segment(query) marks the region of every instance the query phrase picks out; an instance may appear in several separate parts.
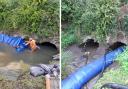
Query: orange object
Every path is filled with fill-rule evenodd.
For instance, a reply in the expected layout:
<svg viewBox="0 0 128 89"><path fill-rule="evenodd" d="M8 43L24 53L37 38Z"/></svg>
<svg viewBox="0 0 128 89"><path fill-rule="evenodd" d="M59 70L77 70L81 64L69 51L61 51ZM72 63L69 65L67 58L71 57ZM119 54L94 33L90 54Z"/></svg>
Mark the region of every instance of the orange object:
<svg viewBox="0 0 128 89"><path fill-rule="evenodd" d="M32 51L35 51L37 47L36 42L34 39L30 38L28 42L27 40L27 43L30 47Z"/></svg>
<svg viewBox="0 0 128 89"><path fill-rule="evenodd" d="M36 41L35 40L31 40L30 42L30 46L33 51L36 50L37 45L36 47Z"/></svg>
<svg viewBox="0 0 128 89"><path fill-rule="evenodd" d="M50 86L50 75L46 75L45 77L46 83L46 89L51 89Z"/></svg>

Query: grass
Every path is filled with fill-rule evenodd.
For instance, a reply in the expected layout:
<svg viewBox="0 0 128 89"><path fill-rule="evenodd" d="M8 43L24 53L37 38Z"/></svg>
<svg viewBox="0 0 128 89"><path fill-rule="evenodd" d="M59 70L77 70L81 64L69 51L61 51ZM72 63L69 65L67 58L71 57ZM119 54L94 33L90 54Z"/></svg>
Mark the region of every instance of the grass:
<svg viewBox="0 0 128 89"><path fill-rule="evenodd" d="M62 48L66 48L71 45L75 43L77 43L77 36L71 31L66 33L64 32L62 32L62 36L61 41L62 39L61 43L62 41L61 45L62 43Z"/></svg>
<svg viewBox="0 0 128 89"><path fill-rule="evenodd" d="M71 74L72 69L68 66L71 61L73 60L73 56L71 55L73 55L71 51L65 51L67 52L62 51L61 60L61 78L63 79L67 77L70 72Z"/></svg>
<svg viewBox="0 0 128 89"><path fill-rule="evenodd" d="M36 77L33 78L33 77L28 74L30 73L26 73L25 75L20 78L20 79L15 81L9 80L4 79L4 77L1 81L0 79L0 87L3 89L45 89L45 85L44 78L42 77L38 77L34 78Z"/></svg>
<svg viewBox="0 0 128 89"><path fill-rule="evenodd" d="M106 83L116 83L126 85L128 85L128 74L121 69L120 68L116 70L111 70L108 72L104 73L104 76L99 80L98 81L94 87L94 89L100 89L100 87Z"/></svg>

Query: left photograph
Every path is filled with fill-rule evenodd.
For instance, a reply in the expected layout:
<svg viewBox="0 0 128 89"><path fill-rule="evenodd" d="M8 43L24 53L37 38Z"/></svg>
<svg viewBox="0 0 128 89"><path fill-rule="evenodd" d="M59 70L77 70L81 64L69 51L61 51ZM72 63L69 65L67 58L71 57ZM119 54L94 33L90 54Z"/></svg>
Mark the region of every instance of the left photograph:
<svg viewBox="0 0 128 89"><path fill-rule="evenodd" d="M60 16L59 18L60 12L60 1L58 0L0 0L0 89L58 89L60 88L59 84L60 80L60 59L59 54L60 56L60 50L59 33L60 26L59 28Z"/></svg>

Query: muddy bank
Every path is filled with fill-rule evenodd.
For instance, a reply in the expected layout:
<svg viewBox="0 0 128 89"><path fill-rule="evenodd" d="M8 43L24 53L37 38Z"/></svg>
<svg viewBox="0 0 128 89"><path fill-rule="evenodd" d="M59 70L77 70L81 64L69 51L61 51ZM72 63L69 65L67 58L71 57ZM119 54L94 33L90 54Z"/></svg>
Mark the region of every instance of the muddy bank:
<svg viewBox="0 0 128 89"><path fill-rule="evenodd" d="M45 81L43 77L42 76L38 77L33 77L28 74L30 73L27 73L25 74L17 80L13 81L15 80L7 80L2 76L1 80L0 81L0 87L2 87L4 89L45 89Z"/></svg>
<svg viewBox="0 0 128 89"><path fill-rule="evenodd" d="M22 62L23 63L18 64L20 63L13 63L9 65L4 67L0 67L0 87L2 87L4 89L46 89L46 87L45 76L41 75L43 76L34 77L31 75L30 74L30 68L31 66ZM51 87L54 87L51 89L59 89L59 78L52 77L50 78L52 82L51 85ZM58 61L56 62L51 62L51 64L55 64L57 63L58 65ZM54 88L55 87L57 88Z"/></svg>
<svg viewBox="0 0 128 89"><path fill-rule="evenodd" d="M45 89L45 81L43 76L35 77L31 76L29 72L29 70L30 66L26 64L22 63L20 64L12 64L9 66L4 67L0 67L0 87L2 87L4 89Z"/></svg>

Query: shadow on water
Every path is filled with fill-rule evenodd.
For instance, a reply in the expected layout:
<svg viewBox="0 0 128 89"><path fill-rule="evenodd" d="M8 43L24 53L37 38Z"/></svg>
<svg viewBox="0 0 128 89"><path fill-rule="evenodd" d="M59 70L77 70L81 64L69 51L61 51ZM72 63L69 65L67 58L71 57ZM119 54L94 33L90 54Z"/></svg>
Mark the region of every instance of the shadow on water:
<svg viewBox="0 0 128 89"><path fill-rule="evenodd" d="M0 67L5 66L6 66L10 63L15 62L19 63L18 62L22 61L27 64L32 65L41 64L39 63L49 64L49 60L50 61L52 60L52 56L58 53L57 49L55 47L45 44L39 44L40 50L38 50L32 53L30 50L27 50L21 53L17 53L15 49L15 48L12 47L5 44L0 44Z"/></svg>

